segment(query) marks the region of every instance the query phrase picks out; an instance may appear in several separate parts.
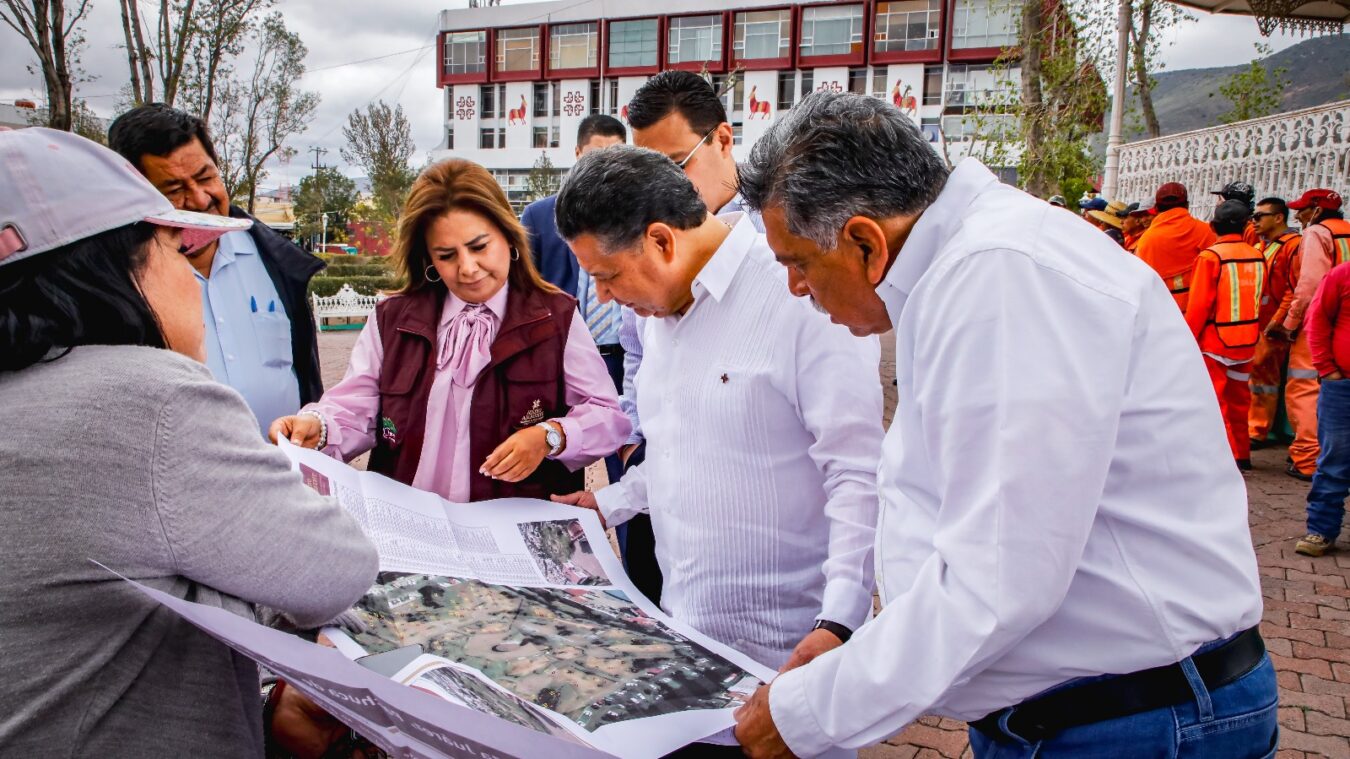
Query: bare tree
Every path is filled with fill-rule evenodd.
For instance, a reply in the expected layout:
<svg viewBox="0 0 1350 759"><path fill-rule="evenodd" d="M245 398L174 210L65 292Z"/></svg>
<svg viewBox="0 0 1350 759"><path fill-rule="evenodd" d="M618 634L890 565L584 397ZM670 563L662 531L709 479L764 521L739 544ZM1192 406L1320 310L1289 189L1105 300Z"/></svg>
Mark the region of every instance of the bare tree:
<svg viewBox="0 0 1350 759"><path fill-rule="evenodd" d="M189 43L196 29L195 18L196 0L159 0L153 26L154 36L150 37L145 32L147 25L141 14L138 0L120 0L125 47L127 51L133 94L139 104L158 100L172 106L176 100L182 79ZM156 99L156 86L159 94Z"/></svg>
<svg viewBox="0 0 1350 759"><path fill-rule="evenodd" d="M270 8L275 0L200 0L194 37L190 43L189 59L185 68L182 96L193 111L209 123L220 78L230 73L230 60L242 53L244 40L255 25L253 17L257 12Z"/></svg>
<svg viewBox="0 0 1350 759"><path fill-rule="evenodd" d="M1146 131L1150 138L1161 137L1161 130L1152 99L1152 90L1156 83L1149 70L1161 67L1162 36L1165 32L1183 21L1195 19L1179 6L1159 0L1136 0L1130 20L1130 77L1137 93Z"/></svg>
<svg viewBox="0 0 1350 759"><path fill-rule="evenodd" d="M305 71L304 60L307 51L298 34L288 31L280 13L268 16L251 35L257 50L250 69L221 83L211 122L222 178L232 198L243 201L251 214L259 184L267 175L265 164L275 156L291 156L295 151L285 145L288 138L304 130L319 101L318 94L298 89L298 83Z"/></svg>
<svg viewBox="0 0 1350 759"><path fill-rule="evenodd" d="M392 107L380 101L368 106L366 113L358 110L351 113L343 130L348 144L340 150L345 161L362 166L370 180L377 213L386 222L396 218L415 177L408 163L415 149L409 122L400 104Z"/></svg>
<svg viewBox="0 0 1350 759"><path fill-rule="evenodd" d="M20 34L36 55L47 93L48 127L70 131L73 125L72 106L73 80L71 71L77 67L78 50L83 41L83 35L79 25L90 9L90 0L81 0L73 5L74 11L68 14L64 0L0 0L0 20Z"/></svg>

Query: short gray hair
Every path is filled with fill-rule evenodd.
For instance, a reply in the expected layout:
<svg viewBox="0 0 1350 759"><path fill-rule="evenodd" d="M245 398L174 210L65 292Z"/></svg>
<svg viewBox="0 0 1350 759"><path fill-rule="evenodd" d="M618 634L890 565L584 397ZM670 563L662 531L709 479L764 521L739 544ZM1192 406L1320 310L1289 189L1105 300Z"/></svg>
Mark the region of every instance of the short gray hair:
<svg viewBox="0 0 1350 759"><path fill-rule="evenodd" d="M653 222L662 222L676 229L690 229L703 223L709 213L693 185L683 171L664 154L627 145L616 145L600 150L589 151L581 157L568 175L557 196L555 214L559 234L568 241L586 234L595 236L605 254L633 246Z"/></svg>
<svg viewBox="0 0 1350 759"><path fill-rule="evenodd" d="M933 203L945 183L950 170L913 123L894 106L876 98L848 93L818 92L803 99L757 141L747 162L739 168L740 193L751 208L782 207L790 233L811 240L826 251L835 249L840 230L849 218L859 215L877 219L917 214Z"/></svg>

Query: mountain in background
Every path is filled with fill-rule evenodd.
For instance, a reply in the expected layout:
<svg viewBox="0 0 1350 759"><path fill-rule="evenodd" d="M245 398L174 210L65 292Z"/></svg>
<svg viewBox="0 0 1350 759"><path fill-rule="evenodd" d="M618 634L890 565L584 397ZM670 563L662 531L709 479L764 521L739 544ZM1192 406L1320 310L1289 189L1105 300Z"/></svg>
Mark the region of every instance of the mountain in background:
<svg viewBox="0 0 1350 759"><path fill-rule="evenodd" d="M1274 68L1285 68L1284 76L1290 85L1285 89L1279 112L1293 111L1350 98L1350 33L1309 39L1265 58L1262 63L1269 73ZM1238 66L1167 71L1154 74L1157 84L1153 92L1154 103L1162 133L1166 135L1218 125L1220 116L1233 108L1228 99L1219 92L1220 85L1237 72L1246 68L1246 64ZM1133 110L1127 117L1126 141L1143 139L1142 117L1139 113L1137 95L1131 89L1128 100Z"/></svg>

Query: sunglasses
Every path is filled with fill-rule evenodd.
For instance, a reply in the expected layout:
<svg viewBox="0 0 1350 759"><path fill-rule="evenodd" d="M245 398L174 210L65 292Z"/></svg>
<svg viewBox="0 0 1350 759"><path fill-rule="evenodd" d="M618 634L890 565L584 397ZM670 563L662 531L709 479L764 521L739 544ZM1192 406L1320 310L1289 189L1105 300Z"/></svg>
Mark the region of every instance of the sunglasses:
<svg viewBox="0 0 1350 759"><path fill-rule="evenodd" d="M683 160L677 162L677 166L683 171L687 165L698 151L706 142L711 135L716 131L717 127L714 127L706 133L703 136Z"/></svg>
<svg viewBox="0 0 1350 759"><path fill-rule="evenodd" d="M1251 215L1252 221L1260 221L1262 218L1269 217L1279 216L1280 214L1273 212L1257 212Z"/></svg>

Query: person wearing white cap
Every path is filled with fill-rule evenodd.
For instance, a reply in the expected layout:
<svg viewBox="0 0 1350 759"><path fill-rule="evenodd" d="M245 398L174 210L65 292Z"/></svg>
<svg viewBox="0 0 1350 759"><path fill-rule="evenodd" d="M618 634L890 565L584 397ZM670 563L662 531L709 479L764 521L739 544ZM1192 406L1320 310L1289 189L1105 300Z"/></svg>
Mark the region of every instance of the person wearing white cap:
<svg viewBox="0 0 1350 759"><path fill-rule="evenodd" d="M0 705L0 756L262 756L264 733L257 667L93 562L171 594L253 617L258 606L282 613L300 627L317 626L348 609L374 581L378 556L356 522L334 502L308 489L282 454L259 437L253 416L237 392L212 380L204 359L200 291L183 254L249 222L177 210L125 160L102 146L66 132L37 128L0 132L0 398L0 557Z"/></svg>

